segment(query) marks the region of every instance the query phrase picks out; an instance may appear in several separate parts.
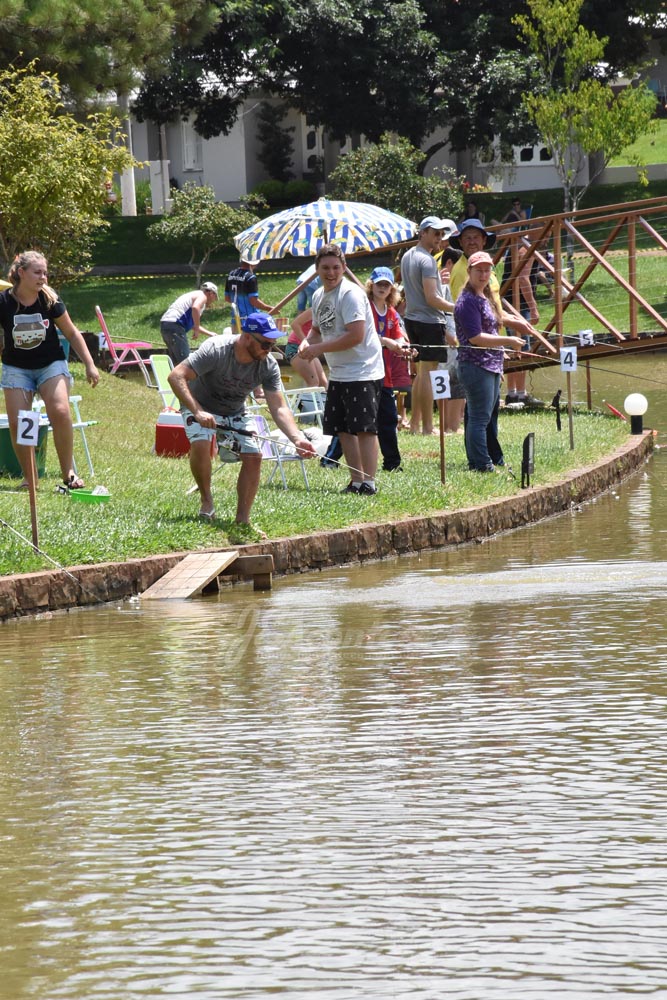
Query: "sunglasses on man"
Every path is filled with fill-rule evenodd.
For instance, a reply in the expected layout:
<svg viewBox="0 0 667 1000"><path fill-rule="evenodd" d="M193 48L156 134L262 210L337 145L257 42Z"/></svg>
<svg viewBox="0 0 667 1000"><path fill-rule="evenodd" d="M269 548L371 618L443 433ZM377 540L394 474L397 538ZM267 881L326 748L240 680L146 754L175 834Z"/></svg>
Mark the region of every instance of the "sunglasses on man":
<svg viewBox="0 0 667 1000"><path fill-rule="evenodd" d="M264 350L271 350L275 345L275 341L270 339L266 339L259 334L252 331L248 331L250 334L258 343Z"/></svg>

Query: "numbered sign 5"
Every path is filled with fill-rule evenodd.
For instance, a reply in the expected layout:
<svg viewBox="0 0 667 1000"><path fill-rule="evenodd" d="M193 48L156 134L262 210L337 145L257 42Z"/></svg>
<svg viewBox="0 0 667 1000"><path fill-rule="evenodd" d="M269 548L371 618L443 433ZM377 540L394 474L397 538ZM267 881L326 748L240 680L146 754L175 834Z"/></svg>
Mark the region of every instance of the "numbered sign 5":
<svg viewBox="0 0 667 1000"><path fill-rule="evenodd" d="M431 379L433 395L434 399L446 399L451 398L450 375L449 371L444 369L438 369L429 373Z"/></svg>
<svg viewBox="0 0 667 1000"><path fill-rule="evenodd" d="M38 443L39 427L39 414L31 410L19 410L18 416L17 439L17 444L19 445L36 447Z"/></svg>
<svg viewBox="0 0 667 1000"><path fill-rule="evenodd" d="M583 347L584 346L593 346L595 342L594 339L594 335L592 330L580 330L579 333L579 345Z"/></svg>
<svg viewBox="0 0 667 1000"><path fill-rule="evenodd" d="M560 348L560 365L561 371L568 372L573 372L577 370L577 348L573 346L573 347Z"/></svg>

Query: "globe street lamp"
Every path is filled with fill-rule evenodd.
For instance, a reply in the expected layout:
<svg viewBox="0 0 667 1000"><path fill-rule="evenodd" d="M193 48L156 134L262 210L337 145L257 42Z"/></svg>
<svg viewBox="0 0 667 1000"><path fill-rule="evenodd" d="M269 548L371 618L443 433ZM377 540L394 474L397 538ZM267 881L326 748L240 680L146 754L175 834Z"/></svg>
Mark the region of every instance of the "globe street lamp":
<svg viewBox="0 0 667 1000"><path fill-rule="evenodd" d="M625 412L631 417L631 434L643 434L643 416L646 412L648 408L648 402L645 396L639 393L632 393L625 398L624 405Z"/></svg>

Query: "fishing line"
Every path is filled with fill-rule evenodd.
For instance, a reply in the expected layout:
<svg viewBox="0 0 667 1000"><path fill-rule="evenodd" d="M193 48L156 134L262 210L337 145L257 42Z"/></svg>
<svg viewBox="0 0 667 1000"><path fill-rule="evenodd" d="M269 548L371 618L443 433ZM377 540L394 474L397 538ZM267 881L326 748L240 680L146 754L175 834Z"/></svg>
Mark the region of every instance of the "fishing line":
<svg viewBox="0 0 667 1000"><path fill-rule="evenodd" d="M102 603L99 595L86 588L80 580L76 577L64 566L39 547L34 545L32 541L22 534L0 516L0 523L28 545L32 550L36 552L71 579L83 592L94 598L96 603Z"/></svg>
<svg viewBox="0 0 667 1000"><path fill-rule="evenodd" d="M238 430L228 427L216 421L216 427L222 430L248 437L252 437L264 442L268 442L281 449L289 455L293 455L295 452L289 450L293 448L297 448L291 441L286 444L278 439L271 437L262 435L254 431ZM366 476L363 470L358 469L348 464L343 458L340 460L336 460L337 464L349 469L350 472L355 472L363 478ZM190 495L198 489L196 485L188 489L187 495ZM194 417L188 417L188 422L196 422ZM239 452L232 452L235 454L243 454ZM231 451L233 449L225 449Z"/></svg>

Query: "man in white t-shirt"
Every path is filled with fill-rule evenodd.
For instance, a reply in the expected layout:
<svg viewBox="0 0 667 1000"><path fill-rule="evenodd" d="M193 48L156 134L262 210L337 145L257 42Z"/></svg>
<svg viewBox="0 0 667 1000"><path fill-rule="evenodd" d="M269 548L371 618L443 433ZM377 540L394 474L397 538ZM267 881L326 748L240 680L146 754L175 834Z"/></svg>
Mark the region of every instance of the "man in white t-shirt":
<svg viewBox="0 0 667 1000"><path fill-rule="evenodd" d="M320 249L315 260L316 271L322 282L322 287L315 292L312 305L313 325L308 337L299 345L299 355L308 360L322 357L325 353L330 372L323 423L324 433L339 437L345 460L350 470L351 480L342 492L373 496L377 491L375 479L378 458L377 413L384 372L380 339L377 335L369 301L364 289L345 277L346 262L341 249L337 244L327 244Z"/></svg>

